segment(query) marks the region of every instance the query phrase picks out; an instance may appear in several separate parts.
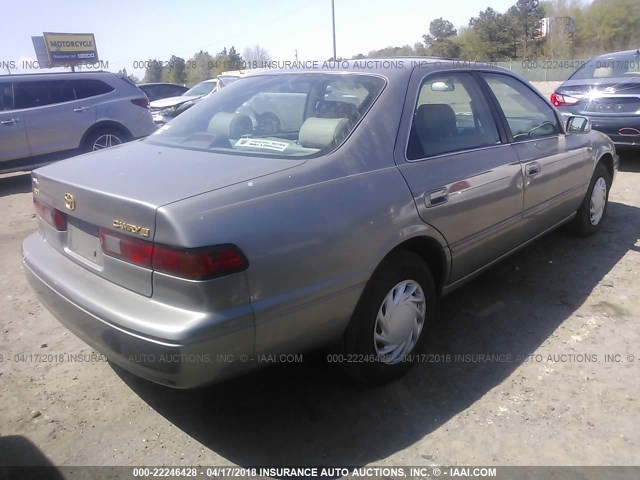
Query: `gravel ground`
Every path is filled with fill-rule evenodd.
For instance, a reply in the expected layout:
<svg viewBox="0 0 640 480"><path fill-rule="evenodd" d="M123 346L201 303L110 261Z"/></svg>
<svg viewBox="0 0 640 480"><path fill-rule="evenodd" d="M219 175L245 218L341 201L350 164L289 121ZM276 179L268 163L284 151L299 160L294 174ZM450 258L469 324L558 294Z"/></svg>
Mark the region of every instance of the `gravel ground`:
<svg viewBox="0 0 640 480"><path fill-rule="evenodd" d="M429 339L430 362L418 365L402 380L378 389L357 388L324 362L324 352L306 356L302 364L277 366L219 385L193 391L176 391L143 381L109 364L59 324L36 300L25 280L20 261L20 241L35 228L28 175L0 176L0 293L0 465L51 463L57 465L371 465L640 465L640 324L640 240L640 155L625 156L613 188L604 231L588 239L578 239L562 231L550 234L442 301L441 319Z"/></svg>

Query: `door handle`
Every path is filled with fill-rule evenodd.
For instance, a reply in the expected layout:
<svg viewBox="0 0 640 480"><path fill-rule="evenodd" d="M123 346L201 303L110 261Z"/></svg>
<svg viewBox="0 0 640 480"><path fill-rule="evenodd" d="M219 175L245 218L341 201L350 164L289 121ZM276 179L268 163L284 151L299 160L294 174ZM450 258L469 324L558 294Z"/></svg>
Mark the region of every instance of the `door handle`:
<svg viewBox="0 0 640 480"><path fill-rule="evenodd" d="M11 119L3 121L0 121L0 124L3 125L13 125L19 122L21 120L18 118L11 118Z"/></svg>
<svg viewBox="0 0 640 480"><path fill-rule="evenodd" d="M431 192L425 195L425 203L426 207L431 207L440 205L446 203L448 200L448 192L446 188L443 188L438 190Z"/></svg>
<svg viewBox="0 0 640 480"><path fill-rule="evenodd" d="M90 107L86 106L82 106L84 107L74 108L73 112L84 112L90 109Z"/></svg>
<svg viewBox="0 0 640 480"><path fill-rule="evenodd" d="M534 162L527 164L525 167L525 172L527 176L531 176L531 177L535 176L539 174L541 170L539 163L535 162Z"/></svg>

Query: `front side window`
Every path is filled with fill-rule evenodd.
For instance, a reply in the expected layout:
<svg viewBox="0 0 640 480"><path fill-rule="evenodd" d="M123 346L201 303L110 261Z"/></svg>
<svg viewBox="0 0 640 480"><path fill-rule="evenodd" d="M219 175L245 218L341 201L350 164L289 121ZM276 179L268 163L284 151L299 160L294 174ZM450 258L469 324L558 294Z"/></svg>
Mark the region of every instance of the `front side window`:
<svg viewBox="0 0 640 480"><path fill-rule="evenodd" d="M0 83L0 111L6 111L14 109L14 103L13 90L12 83Z"/></svg>
<svg viewBox="0 0 640 480"><path fill-rule="evenodd" d="M561 130L553 110L550 106L521 81L508 75L485 73L483 75L503 111L512 134L514 141L519 141L560 134Z"/></svg>
<svg viewBox="0 0 640 480"><path fill-rule="evenodd" d="M464 73L429 75L421 85L412 123L406 157L411 160L452 152L495 145L501 142L497 128L484 96L480 92L471 74Z"/></svg>
<svg viewBox="0 0 640 480"><path fill-rule="evenodd" d="M15 83L14 88L16 108L21 109L43 106L67 102L75 100L75 96L73 86L71 82L67 80L57 80L41 81L37 80L35 81L24 81Z"/></svg>
<svg viewBox="0 0 640 480"><path fill-rule="evenodd" d="M314 156L331 152L342 143L375 100L386 83L382 78L373 75L353 74L302 73L298 74L264 75L246 78L234 83L202 101L176 118L145 140L154 144L224 153L261 156L299 157Z"/></svg>

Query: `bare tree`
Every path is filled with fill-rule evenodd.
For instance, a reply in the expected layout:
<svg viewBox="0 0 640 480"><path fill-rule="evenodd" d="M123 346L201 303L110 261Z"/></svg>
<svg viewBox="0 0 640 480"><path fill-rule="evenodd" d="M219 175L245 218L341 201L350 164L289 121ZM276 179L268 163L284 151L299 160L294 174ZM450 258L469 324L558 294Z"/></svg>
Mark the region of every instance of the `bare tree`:
<svg viewBox="0 0 640 480"><path fill-rule="evenodd" d="M271 62L271 57L268 51L260 46L261 45L256 44L255 46L246 48L243 52L243 56L245 63L248 68L259 68L270 62Z"/></svg>

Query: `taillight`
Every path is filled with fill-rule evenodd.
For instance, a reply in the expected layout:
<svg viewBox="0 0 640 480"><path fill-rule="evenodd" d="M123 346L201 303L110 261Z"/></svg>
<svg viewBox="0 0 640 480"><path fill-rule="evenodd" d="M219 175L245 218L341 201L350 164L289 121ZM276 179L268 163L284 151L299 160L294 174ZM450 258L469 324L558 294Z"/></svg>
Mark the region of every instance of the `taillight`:
<svg viewBox="0 0 640 480"><path fill-rule="evenodd" d="M47 223L59 231L65 231L67 228L67 219L66 214L50 206L43 203L38 199L34 197L33 202L38 216L41 218Z"/></svg>
<svg viewBox="0 0 640 480"><path fill-rule="evenodd" d="M573 97L568 95L564 95L557 93L552 93L550 99L554 106L569 106L574 105L579 102L579 98Z"/></svg>
<svg viewBox="0 0 640 480"><path fill-rule="evenodd" d="M211 247L192 249L177 249L161 245L156 245L153 255L153 270L158 271L185 278L200 280L212 278L239 272L245 270L248 266L248 261L239 249L233 245L219 245Z"/></svg>
<svg viewBox="0 0 640 480"><path fill-rule="evenodd" d="M127 236L107 230L101 229L100 234L102 249L105 254L157 271L187 279L198 280L204 280L239 272L249 267L248 261L244 255L236 246L228 244L202 248L188 249L182 249L161 245Z"/></svg>
<svg viewBox="0 0 640 480"><path fill-rule="evenodd" d="M145 241L133 238L103 229L100 229L100 242L104 253L128 262L148 268L152 266L152 257L154 246L152 242Z"/></svg>
<svg viewBox="0 0 640 480"><path fill-rule="evenodd" d="M149 106L149 101L147 97L143 97L145 98L132 99L131 102L136 105L144 108L148 108Z"/></svg>

